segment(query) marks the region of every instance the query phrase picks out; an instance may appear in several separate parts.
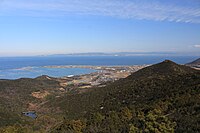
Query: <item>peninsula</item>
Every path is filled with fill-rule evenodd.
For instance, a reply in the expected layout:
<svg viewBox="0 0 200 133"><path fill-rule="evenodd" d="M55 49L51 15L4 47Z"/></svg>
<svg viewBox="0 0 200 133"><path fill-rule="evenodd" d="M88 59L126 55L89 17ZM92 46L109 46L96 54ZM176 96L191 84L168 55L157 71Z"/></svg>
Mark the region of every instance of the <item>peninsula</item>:
<svg viewBox="0 0 200 133"><path fill-rule="evenodd" d="M60 90L66 90L78 88L90 88L95 86L98 87L103 87L109 82L113 82L122 78L125 78L135 72L150 65L142 65L124 66L100 66L82 65L64 65L60 66L43 66L46 68L80 68L93 69L97 71L92 73L81 75L69 75L64 77L58 78L52 78L48 76L45 76L49 79L53 79L59 82L62 87L64 87ZM71 86L70 87L70 88L67 87Z"/></svg>

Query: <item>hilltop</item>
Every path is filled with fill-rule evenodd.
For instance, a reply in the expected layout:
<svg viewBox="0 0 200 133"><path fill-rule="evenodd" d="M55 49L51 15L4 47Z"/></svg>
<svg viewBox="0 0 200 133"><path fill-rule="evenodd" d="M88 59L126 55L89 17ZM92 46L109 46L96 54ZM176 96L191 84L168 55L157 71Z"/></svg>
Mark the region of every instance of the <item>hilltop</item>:
<svg viewBox="0 0 200 133"><path fill-rule="evenodd" d="M187 63L187 65L192 66L200 66L200 58L198 59L196 59L196 60L189 63Z"/></svg>
<svg viewBox="0 0 200 133"><path fill-rule="evenodd" d="M168 61L164 61L164 62L142 69L128 77L120 80L108 85L104 88L96 88L87 93L83 94L69 96L60 99L57 105L67 112L66 118L71 119L85 118L87 119L85 132L127 132L131 130L149 131L172 132L174 131L179 132L195 132L199 130L198 121L198 110L200 102L199 93L200 85L200 72L191 68ZM63 129L68 130L70 129L61 124L54 130L61 131L60 127L64 126ZM126 119L122 119L122 117L126 117ZM151 118L149 118L151 114Z"/></svg>
<svg viewBox="0 0 200 133"><path fill-rule="evenodd" d="M10 125L14 128L17 128L12 124L20 123L21 127L20 130L21 130L27 127L33 131L54 132L88 132L92 133L101 132L107 133L112 132L135 132L139 131L148 132L198 132L200 128L198 125L199 121L200 96L200 71L191 68L183 65L179 65L171 61L167 60L166 61L144 68L132 74L126 78L115 81L116 82L107 83L106 87L100 87L90 88L82 93L71 91L58 97L58 93L54 88L60 87L58 83L54 78L50 80L44 76L36 79L21 79L13 81L8 81L4 80L0 81L1 86L0 93L0 98L5 100L0 103L5 108L1 108L0 118L2 113L12 112L10 116L4 116L6 118L10 118L5 125L5 123L1 124L1 126ZM41 102L39 112L39 116L36 121L32 121L17 114L21 111L19 107L24 107L27 100L32 103ZM28 98L32 91L37 92L37 89L56 92L41 101L36 98ZM8 109L8 103L12 105ZM8 90L13 87L16 89ZM32 87L24 87L29 85ZM48 122L48 128L43 129L47 127ZM18 111L13 109L18 109ZM17 118L13 116L18 116Z"/></svg>
<svg viewBox="0 0 200 133"><path fill-rule="evenodd" d="M137 78L142 78L152 76L161 76L176 75L178 74L179 75L193 73L197 72L196 70L192 69L191 68L184 65L179 65L169 60L166 60L162 62L148 67L141 70L135 73L133 73L131 77L134 78L134 77Z"/></svg>

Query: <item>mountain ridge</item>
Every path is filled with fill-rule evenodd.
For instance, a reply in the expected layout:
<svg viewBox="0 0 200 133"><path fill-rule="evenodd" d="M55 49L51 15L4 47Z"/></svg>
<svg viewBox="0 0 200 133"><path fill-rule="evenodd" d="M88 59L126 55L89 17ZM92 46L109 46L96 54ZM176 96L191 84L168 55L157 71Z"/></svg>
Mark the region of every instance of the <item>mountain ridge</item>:
<svg viewBox="0 0 200 133"><path fill-rule="evenodd" d="M136 72L131 75L130 76L130 77L134 77L138 78L152 76L158 75L161 76L161 75L166 76L173 74L183 74L199 72L199 71L184 65L179 65L174 62L169 60L166 60L160 63L156 64L155 64L140 70Z"/></svg>
<svg viewBox="0 0 200 133"><path fill-rule="evenodd" d="M186 64L186 65L190 65L195 66L200 65L200 58L197 59L191 62Z"/></svg>
<svg viewBox="0 0 200 133"><path fill-rule="evenodd" d="M59 87L59 83L53 80L55 79L49 80L44 76L33 79L20 79L12 81L0 80L0 96L1 100L0 105L6 109L0 107L0 116L8 111L8 115L3 117L6 121L0 125L8 125L12 126L15 123L20 123L23 128L27 127L34 131L41 130L46 127L48 132L80 132L89 133L103 132L107 133L112 132L127 132L140 131L153 132L157 131L162 132L196 132L200 130L199 124L200 92L200 71L194 69L187 66L180 65L168 60L162 62L142 69L132 74L126 78L111 83L107 83L107 87L91 88L82 93L70 92L58 97L56 91L52 88ZM26 109L26 100L32 104L39 102L38 118L35 122L16 114L21 111L21 108ZM39 91L48 89L55 93L40 101L38 99L27 97L33 92ZM11 119L7 120L5 119L9 116ZM50 123L50 127L45 124ZM7 107L9 103L10 108ZM29 87L26 85L32 85Z"/></svg>
<svg viewBox="0 0 200 133"><path fill-rule="evenodd" d="M123 108L127 108L131 110L136 110L137 112L144 113L144 117L148 117L149 113L154 110L157 109L161 111L162 117L168 116L168 120L172 122L176 122L177 127L167 127L170 128L174 128L174 131L179 132L187 131L188 132L194 132L199 130L198 125L197 112L198 105L200 102L200 98L198 98L198 94L200 94L200 79L200 73L199 71L189 67L177 64L168 60L167 60L158 64L150 66L146 68L142 69L126 78L115 82L108 85L104 88L97 88L85 94L81 94L78 96L73 95L73 101L70 96L63 100L59 98L60 104L58 105L63 107L61 108L68 111L67 118L69 118L70 114L69 112L74 112L70 115L76 115L79 113L88 119L91 119L92 114L99 113L104 117L111 119L106 117L110 115L109 112L113 112L120 113ZM144 127L137 126L135 125L139 124L136 120L134 125L138 128L146 128L150 131L144 124ZM73 102L75 107L71 107L69 111L68 108ZM115 125L114 127L119 130L122 130ZM103 130L104 125L98 129ZM134 114L136 118L140 119L136 114ZM87 128L87 132L91 132L91 130ZM113 128L113 132L117 132ZM79 112L75 110L78 108ZM83 112L87 112L86 114ZM187 115L187 117L183 116ZM109 125L107 125L110 129ZM156 71L161 70L158 72ZM146 73L147 75L143 74Z"/></svg>

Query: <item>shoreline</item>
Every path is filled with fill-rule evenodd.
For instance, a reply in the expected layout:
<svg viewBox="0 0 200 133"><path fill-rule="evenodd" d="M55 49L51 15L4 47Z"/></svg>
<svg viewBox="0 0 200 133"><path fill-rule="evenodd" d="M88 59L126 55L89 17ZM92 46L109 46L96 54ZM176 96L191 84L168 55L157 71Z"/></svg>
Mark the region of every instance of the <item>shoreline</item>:
<svg viewBox="0 0 200 133"><path fill-rule="evenodd" d="M76 88L83 89L90 88L95 86L98 87L103 87L109 82L113 82L120 79L128 77L128 76L137 71L151 65L141 65L123 66L101 66L83 65L64 65L60 66L43 66L46 68L58 68L56 69L63 68L80 68L97 70L96 72L88 73L89 74L75 75L70 75L58 78L51 77L55 80L59 82L61 87L60 90L64 91L67 90L78 89ZM47 76L48 80L50 78L52 78Z"/></svg>
<svg viewBox="0 0 200 133"><path fill-rule="evenodd" d="M145 64L143 65L115 65L111 66L110 64L110 66L104 65L106 66L102 65L97 65L99 66L95 65L56 65L40 66L28 66L17 68L1 70L0 71L23 71L32 72L30 71L34 72L35 70L33 69L43 68L58 69L62 68L66 69L70 68L69 69L73 68L77 69L75 68L84 69L89 69L100 71L120 71L118 70L124 71L122 70L127 71L134 71L151 65L147 65ZM56 78L60 78L68 76L77 76L93 73L93 72L87 72L89 73L77 74L69 74L62 76L56 76L54 77ZM53 76L49 75L44 73L45 74L38 75L40 76L32 77L23 77L17 78L15 79L26 78L34 78L32 79L39 77L43 75L47 75L53 77L55 76ZM4 76L5 75L1 75L0 73L0 76ZM8 80L10 79L8 78L7 78ZM97 71L93 71L95 72Z"/></svg>

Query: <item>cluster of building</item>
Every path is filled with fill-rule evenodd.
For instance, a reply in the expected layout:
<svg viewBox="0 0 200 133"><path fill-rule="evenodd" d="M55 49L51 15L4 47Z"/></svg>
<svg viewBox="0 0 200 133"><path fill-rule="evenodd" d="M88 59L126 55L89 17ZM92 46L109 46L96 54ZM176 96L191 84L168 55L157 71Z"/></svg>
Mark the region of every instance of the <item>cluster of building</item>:
<svg viewBox="0 0 200 133"><path fill-rule="evenodd" d="M131 74L147 66L148 65L136 65L132 66L51 66L51 68L55 68L53 67L60 68L83 68L94 69L98 71L89 74L74 76L72 75L60 78L58 80L63 88L62 90L70 90L74 88L89 88L94 86L103 87L108 82L113 82L122 78L125 78Z"/></svg>

